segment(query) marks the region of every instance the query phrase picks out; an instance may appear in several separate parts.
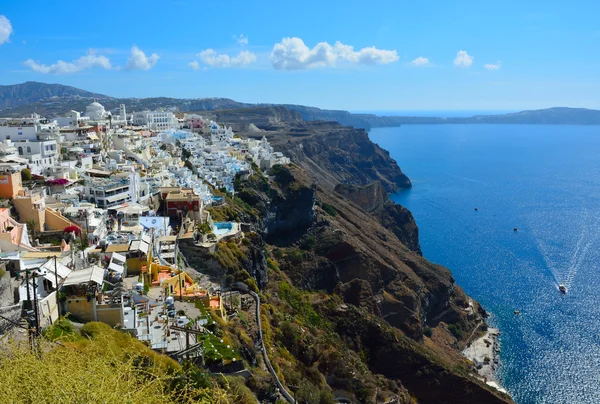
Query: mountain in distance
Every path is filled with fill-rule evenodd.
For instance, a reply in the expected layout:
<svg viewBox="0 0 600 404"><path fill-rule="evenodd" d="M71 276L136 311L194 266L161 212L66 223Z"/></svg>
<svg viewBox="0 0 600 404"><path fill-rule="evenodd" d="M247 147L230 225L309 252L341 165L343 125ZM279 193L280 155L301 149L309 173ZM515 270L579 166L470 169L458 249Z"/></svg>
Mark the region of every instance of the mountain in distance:
<svg viewBox="0 0 600 404"><path fill-rule="evenodd" d="M120 104L125 104L128 112L150 109L164 108L182 112L196 112L201 113L206 111L229 110L244 108L281 106L296 112L306 121L336 121L343 125L366 129L377 127L389 127L413 124L549 124L600 125L600 110L560 107L496 115L482 115L467 117L380 116L373 114L357 114L342 110L330 110L307 106L291 104L260 104L244 103L225 98L184 99L164 97L140 98L117 98L58 84L48 84L36 82L28 82L20 84L0 86L0 116L26 116L34 112L50 118L62 115L72 109L82 111L94 99L101 100L107 110L117 110Z"/></svg>
<svg viewBox="0 0 600 404"><path fill-rule="evenodd" d="M95 93L69 86L58 84L49 84L31 81L29 81L21 84L11 85L0 85L0 110L33 103L42 100L50 99L55 97L68 98L79 98L77 97L102 99L109 98L105 95Z"/></svg>

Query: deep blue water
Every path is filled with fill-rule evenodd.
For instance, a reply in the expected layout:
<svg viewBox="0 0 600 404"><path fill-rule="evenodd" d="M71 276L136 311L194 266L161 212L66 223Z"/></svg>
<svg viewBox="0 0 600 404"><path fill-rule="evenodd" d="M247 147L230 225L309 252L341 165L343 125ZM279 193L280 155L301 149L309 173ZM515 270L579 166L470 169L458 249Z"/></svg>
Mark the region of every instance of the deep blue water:
<svg viewBox="0 0 600 404"><path fill-rule="evenodd" d="M363 110L361 111L349 111L355 113L361 113L374 114L378 116L407 116L430 117L469 117L477 115L494 115L505 114L511 112L517 112L510 110Z"/></svg>
<svg viewBox="0 0 600 404"><path fill-rule="evenodd" d="M398 128L371 129L370 138L390 152L413 183L413 189L394 194L392 198L412 211L419 227L421 245L426 258L450 268L458 284L485 306L502 332L499 378L518 403L600 403L600 126L478 125L406 125ZM568 293L563 297L556 288L561 281L568 287ZM513 314L515 308L523 312L519 317Z"/></svg>

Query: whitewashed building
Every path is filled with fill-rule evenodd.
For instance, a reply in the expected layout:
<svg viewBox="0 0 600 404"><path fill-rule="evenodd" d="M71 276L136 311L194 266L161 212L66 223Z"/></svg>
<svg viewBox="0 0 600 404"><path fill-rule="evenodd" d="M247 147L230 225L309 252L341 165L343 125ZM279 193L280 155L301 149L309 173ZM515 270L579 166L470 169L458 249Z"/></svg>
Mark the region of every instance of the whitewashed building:
<svg viewBox="0 0 600 404"><path fill-rule="evenodd" d="M159 130L166 130L172 128L177 127L178 123L173 113L168 111L143 111L139 112L133 112L133 124L139 126L147 126L149 129L158 131Z"/></svg>

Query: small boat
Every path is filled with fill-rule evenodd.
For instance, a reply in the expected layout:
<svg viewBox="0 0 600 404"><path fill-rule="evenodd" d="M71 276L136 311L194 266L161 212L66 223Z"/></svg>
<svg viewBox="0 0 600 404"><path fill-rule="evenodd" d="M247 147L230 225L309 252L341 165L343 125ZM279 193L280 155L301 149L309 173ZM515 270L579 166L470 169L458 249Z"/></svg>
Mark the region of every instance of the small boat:
<svg viewBox="0 0 600 404"><path fill-rule="evenodd" d="M515 227L513 230L515 231L513 232L517 232L518 230L519 229Z"/></svg>
<svg viewBox="0 0 600 404"><path fill-rule="evenodd" d="M476 207L473 209L476 211L478 211L478 208Z"/></svg>
<svg viewBox="0 0 600 404"><path fill-rule="evenodd" d="M567 290L566 286L564 284L560 284L559 286L559 290L562 294L566 294Z"/></svg>
<svg viewBox="0 0 600 404"><path fill-rule="evenodd" d="M514 314L516 315L520 315L521 314L520 310L514 310Z"/></svg>

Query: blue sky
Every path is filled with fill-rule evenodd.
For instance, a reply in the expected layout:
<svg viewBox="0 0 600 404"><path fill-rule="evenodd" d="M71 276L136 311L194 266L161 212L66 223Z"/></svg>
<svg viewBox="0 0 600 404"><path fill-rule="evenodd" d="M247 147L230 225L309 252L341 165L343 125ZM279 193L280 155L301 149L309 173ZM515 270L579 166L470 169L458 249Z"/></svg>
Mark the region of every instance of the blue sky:
<svg viewBox="0 0 600 404"><path fill-rule="evenodd" d="M139 0L94 2L30 0L3 0L0 10L0 54L0 84L13 84L30 80L65 84L114 96L165 96L190 98L225 97L247 102L293 103L351 110L513 110L563 106L600 108L600 25L596 24L600 9L599 1L401 1L253 1Z"/></svg>

